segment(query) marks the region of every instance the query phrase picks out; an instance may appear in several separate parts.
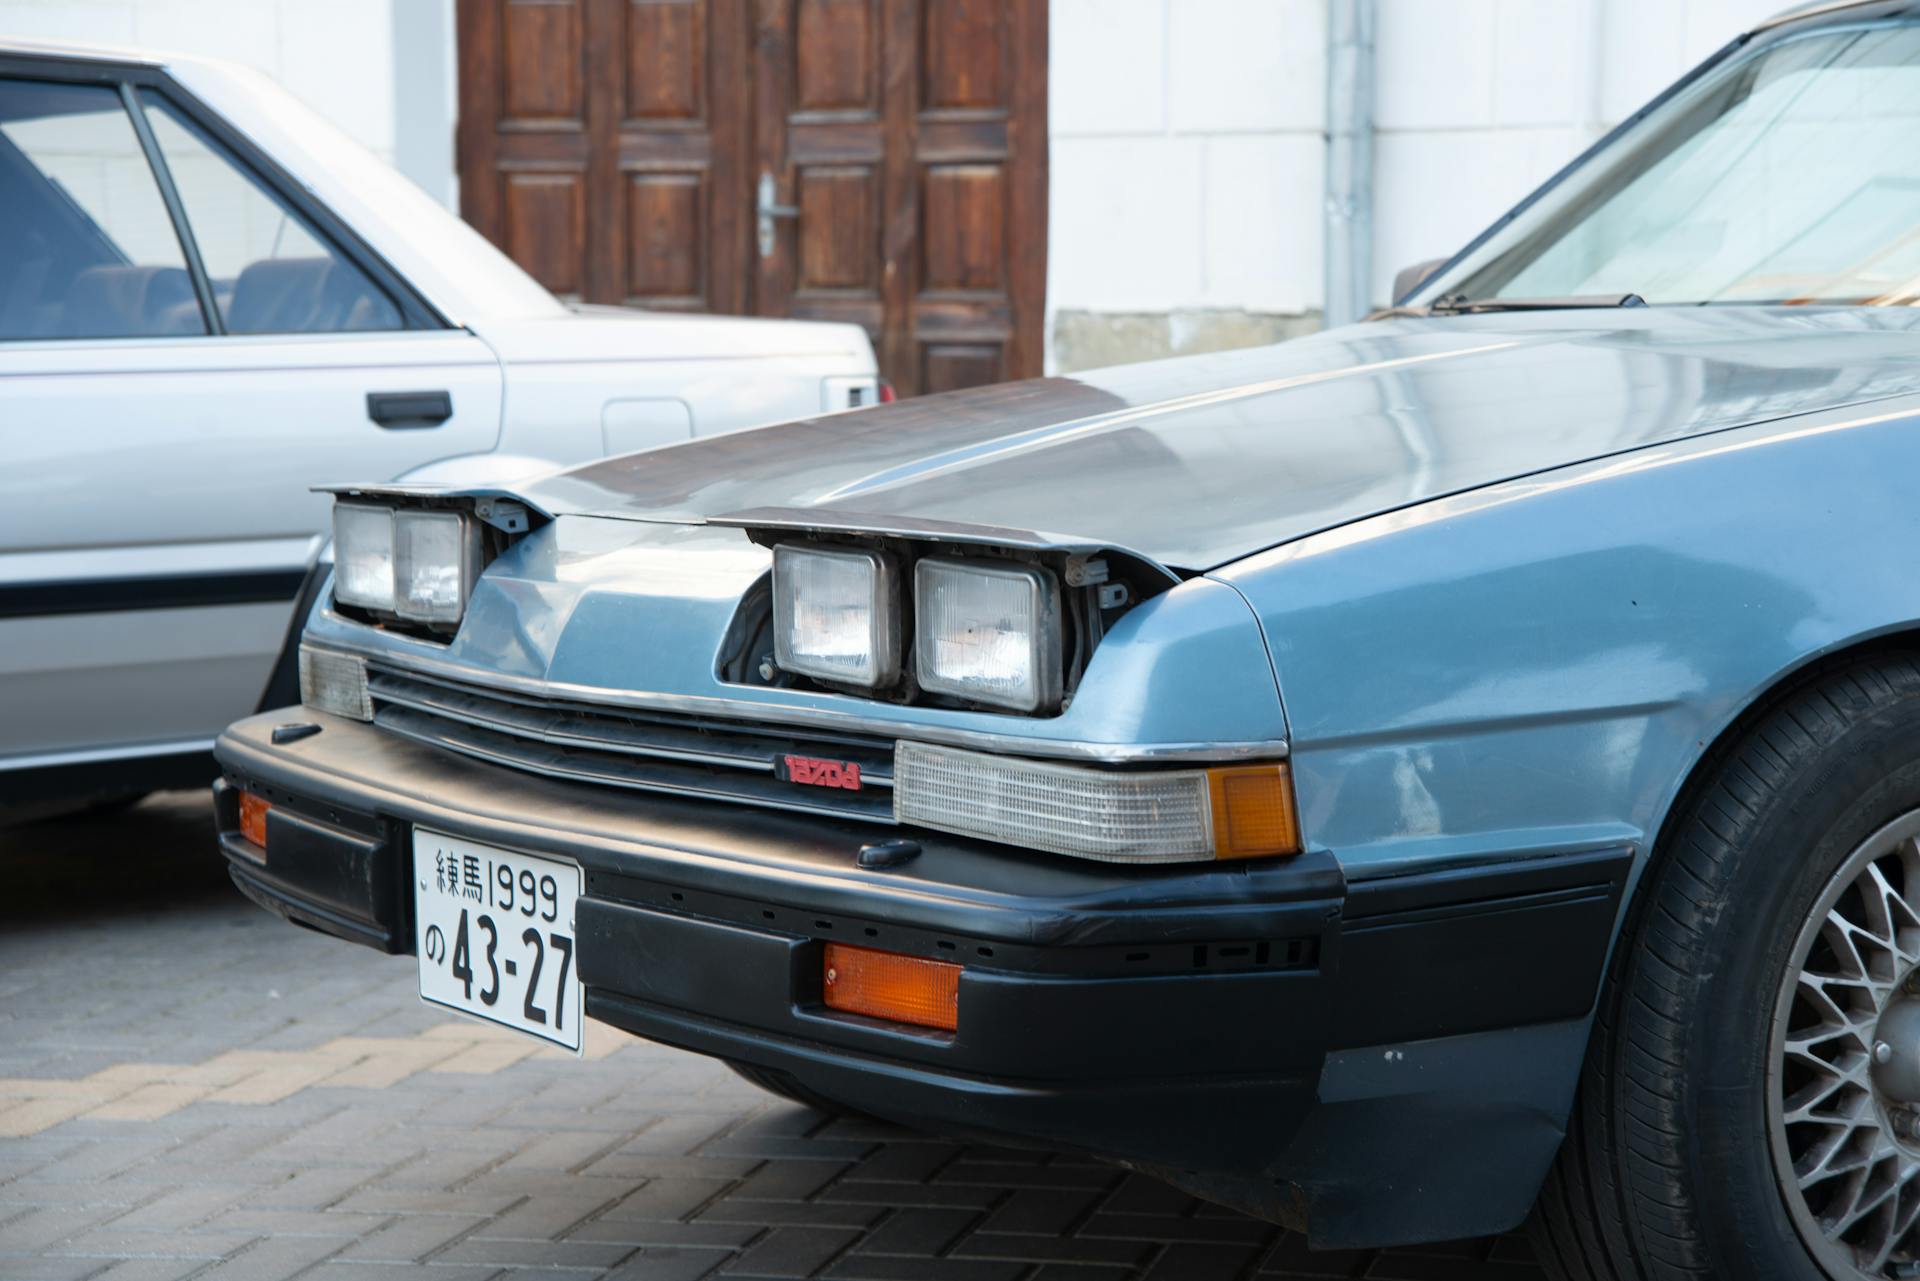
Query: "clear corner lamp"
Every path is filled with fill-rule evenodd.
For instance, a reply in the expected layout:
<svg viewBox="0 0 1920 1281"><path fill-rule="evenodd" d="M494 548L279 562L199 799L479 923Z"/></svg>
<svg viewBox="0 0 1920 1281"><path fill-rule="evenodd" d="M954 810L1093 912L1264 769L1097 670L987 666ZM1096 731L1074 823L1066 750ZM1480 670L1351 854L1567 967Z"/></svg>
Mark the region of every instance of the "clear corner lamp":
<svg viewBox="0 0 1920 1281"><path fill-rule="evenodd" d="M901 635L899 592L893 560L886 553L856 548L825 548L781 543L774 548L773 599L775 660L782 670L832 683L871 688L892 684L899 676Z"/></svg>

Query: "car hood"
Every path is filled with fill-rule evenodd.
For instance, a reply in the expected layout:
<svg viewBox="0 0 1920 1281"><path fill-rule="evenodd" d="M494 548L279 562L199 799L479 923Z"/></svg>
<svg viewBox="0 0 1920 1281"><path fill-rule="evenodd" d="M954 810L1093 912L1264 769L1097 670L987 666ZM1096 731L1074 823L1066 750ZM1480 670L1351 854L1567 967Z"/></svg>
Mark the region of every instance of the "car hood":
<svg viewBox="0 0 1920 1281"><path fill-rule="evenodd" d="M823 527L882 527L902 522L992 526L1132 550L1175 569L1203 570L1332 526L1515 477L1726 428L1920 390L1920 363L1912 360L1914 313L1889 309L1718 308L1692 307L1400 319L1352 326L1283 345L977 389L628 455L547 477L525 493L542 510L672 522L719 521L756 508L816 517Z"/></svg>

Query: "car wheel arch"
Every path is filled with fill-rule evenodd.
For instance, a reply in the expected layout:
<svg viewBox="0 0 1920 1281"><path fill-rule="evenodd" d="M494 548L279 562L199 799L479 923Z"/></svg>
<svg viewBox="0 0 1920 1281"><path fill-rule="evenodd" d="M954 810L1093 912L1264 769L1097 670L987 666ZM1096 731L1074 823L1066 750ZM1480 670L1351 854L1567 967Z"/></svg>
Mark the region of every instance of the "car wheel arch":
<svg viewBox="0 0 1920 1281"><path fill-rule="evenodd" d="M1920 656L1920 621L1903 623L1849 638L1801 655L1795 663L1774 673L1740 700L1712 735L1704 738L1682 775L1676 780L1660 809L1648 846L1649 853L1623 901L1623 918L1631 909L1647 866L1670 844L1673 829L1682 821L1691 800L1708 784L1721 764L1736 751L1748 734L1779 706L1792 698L1795 692L1837 670L1872 659L1901 654Z"/></svg>

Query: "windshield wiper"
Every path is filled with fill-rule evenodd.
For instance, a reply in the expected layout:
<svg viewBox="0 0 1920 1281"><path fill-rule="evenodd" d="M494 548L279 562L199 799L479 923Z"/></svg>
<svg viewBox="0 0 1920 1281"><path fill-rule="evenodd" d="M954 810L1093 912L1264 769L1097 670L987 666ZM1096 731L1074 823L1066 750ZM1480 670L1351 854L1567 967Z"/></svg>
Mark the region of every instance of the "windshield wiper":
<svg viewBox="0 0 1920 1281"><path fill-rule="evenodd" d="M1427 315L1479 314L1496 312L1631 308L1647 306L1645 300L1638 293L1530 298L1501 298L1469 299L1460 294L1435 300L1427 309Z"/></svg>

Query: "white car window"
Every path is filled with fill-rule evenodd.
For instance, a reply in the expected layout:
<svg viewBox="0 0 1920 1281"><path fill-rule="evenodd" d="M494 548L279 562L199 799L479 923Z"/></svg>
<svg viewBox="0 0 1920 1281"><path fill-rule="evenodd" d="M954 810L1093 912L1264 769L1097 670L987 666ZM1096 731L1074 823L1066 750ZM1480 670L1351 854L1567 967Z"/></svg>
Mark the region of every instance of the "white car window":
<svg viewBox="0 0 1920 1281"><path fill-rule="evenodd" d="M178 191L226 331L245 334L399 330L406 327L398 306L364 271L329 243L302 217L161 96L144 89L139 93L164 161Z"/></svg>
<svg viewBox="0 0 1920 1281"><path fill-rule="evenodd" d="M0 268L0 339L113 338L206 333L206 327L172 220L118 92L110 87L0 78Z"/></svg>

